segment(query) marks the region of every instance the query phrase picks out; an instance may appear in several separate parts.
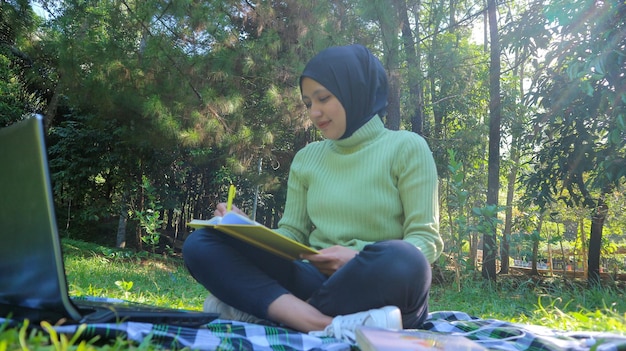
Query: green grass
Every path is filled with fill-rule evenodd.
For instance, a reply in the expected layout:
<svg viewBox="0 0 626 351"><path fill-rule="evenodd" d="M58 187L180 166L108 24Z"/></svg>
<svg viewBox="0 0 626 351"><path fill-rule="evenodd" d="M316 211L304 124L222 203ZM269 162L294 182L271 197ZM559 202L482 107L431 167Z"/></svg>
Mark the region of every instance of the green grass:
<svg viewBox="0 0 626 351"><path fill-rule="evenodd" d="M452 310L461 311L480 318L505 320L516 323L534 324L562 330L608 331L626 334L626 299L624 287L617 284L606 284L603 288L587 289L584 283L556 278L532 278L524 276L499 276L496 284L483 281L478 274L469 274L463 277L461 292L457 291L456 285L448 282L434 282L431 293L430 311ZM199 310L207 292L191 278L178 257L134 253L128 250L119 250L72 240L63 240L70 294L76 296L90 296L111 297L162 306ZM70 340L64 336L28 330L24 328L12 328L0 325L0 350L152 350L157 349L147 341L138 345L119 339L104 345L95 341ZM52 330L49 325L43 324L44 329Z"/></svg>
<svg viewBox="0 0 626 351"><path fill-rule="evenodd" d="M518 323L539 325L561 330L608 331L626 334L626 291L623 284L607 283L597 288L587 288L586 282L567 280L557 277L531 277L520 275L499 276L497 283L486 282L476 274L463 278L462 288L459 293L454 284L434 283L431 293L430 311L447 310L457 310L485 319L498 319Z"/></svg>
<svg viewBox="0 0 626 351"><path fill-rule="evenodd" d="M119 250L73 241L64 241L65 264L68 280L70 295L75 296L90 296L111 297L169 307L191 309L201 309L202 303L207 294L204 288L195 282L188 273L180 258L146 254L138 255L126 250Z"/></svg>

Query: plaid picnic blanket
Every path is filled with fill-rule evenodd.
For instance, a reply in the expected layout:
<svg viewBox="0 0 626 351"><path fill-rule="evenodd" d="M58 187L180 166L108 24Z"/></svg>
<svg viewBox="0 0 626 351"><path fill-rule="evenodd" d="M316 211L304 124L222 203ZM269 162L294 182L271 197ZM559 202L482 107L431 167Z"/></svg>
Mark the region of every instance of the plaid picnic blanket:
<svg viewBox="0 0 626 351"><path fill-rule="evenodd" d="M481 344L490 350L520 351L626 351L626 336L614 333L604 332L573 332L561 331L534 325L518 324L492 319L479 319L462 312L454 311L438 311L430 314L423 328L434 332L449 333L465 336Z"/></svg>
<svg viewBox="0 0 626 351"><path fill-rule="evenodd" d="M81 338L91 338L98 335L102 338L122 337L142 343L146 338L150 338L151 343L163 346L168 349L178 349L186 347L193 350L225 350L258 351L301 351L305 350L316 351L339 351L350 350L350 344L331 338L321 338L298 332L285 328L227 320L218 319L200 328L179 327L168 325L158 325L147 323L125 322L117 324L101 324L89 325L87 329L82 332ZM75 332L78 326L68 326L55 327L57 332L71 334Z"/></svg>
<svg viewBox="0 0 626 351"><path fill-rule="evenodd" d="M82 331L81 338L90 339L96 336L106 340L121 337L141 343L149 338L152 343L171 349L187 348L201 350L283 351L340 351L359 350L354 345L332 338L320 338L277 326L254 324L219 319L200 328L192 328L144 323L127 322L116 324L90 324ZM423 329L437 332L463 335L483 345L490 350L521 351L626 351L626 336L607 332L571 332L555 330L539 326L517 324L491 319L479 319L459 311L440 311L431 313ZM75 325L55 326L57 333L75 334L80 326Z"/></svg>

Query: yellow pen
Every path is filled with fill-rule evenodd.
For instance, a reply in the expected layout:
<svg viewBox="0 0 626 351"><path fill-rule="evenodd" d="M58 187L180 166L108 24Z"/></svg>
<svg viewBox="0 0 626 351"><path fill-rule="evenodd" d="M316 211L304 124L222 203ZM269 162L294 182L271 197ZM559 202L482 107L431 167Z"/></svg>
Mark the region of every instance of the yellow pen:
<svg viewBox="0 0 626 351"><path fill-rule="evenodd" d="M230 212L232 208L233 201L236 193L236 189L234 185L231 184L229 188L227 203L227 212Z"/></svg>

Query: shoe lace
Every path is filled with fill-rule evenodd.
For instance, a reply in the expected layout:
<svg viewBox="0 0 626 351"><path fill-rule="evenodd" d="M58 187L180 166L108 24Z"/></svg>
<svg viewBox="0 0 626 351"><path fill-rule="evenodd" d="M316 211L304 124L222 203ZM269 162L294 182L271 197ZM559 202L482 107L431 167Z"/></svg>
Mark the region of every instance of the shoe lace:
<svg viewBox="0 0 626 351"><path fill-rule="evenodd" d="M357 326L364 325L365 321L371 316L367 313L358 313L350 315L338 316L332 322L327 328L331 328L330 333L336 338L345 340L354 343L356 338L355 335L355 330Z"/></svg>

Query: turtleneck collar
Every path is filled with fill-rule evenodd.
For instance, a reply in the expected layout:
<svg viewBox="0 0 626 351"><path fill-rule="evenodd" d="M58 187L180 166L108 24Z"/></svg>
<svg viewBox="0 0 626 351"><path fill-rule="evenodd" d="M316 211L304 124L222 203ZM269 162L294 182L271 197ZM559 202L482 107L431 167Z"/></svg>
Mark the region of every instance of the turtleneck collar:
<svg viewBox="0 0 626 351"><path fill-rule="evenodd" d="M383 122L378 115L376 115L358 129L349 137L343 139L335 140L326 139L326 141L330 143L333 150L342 153L350 153L355 151L370 143L380 135L385 129Z"/></svg>

